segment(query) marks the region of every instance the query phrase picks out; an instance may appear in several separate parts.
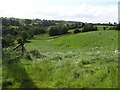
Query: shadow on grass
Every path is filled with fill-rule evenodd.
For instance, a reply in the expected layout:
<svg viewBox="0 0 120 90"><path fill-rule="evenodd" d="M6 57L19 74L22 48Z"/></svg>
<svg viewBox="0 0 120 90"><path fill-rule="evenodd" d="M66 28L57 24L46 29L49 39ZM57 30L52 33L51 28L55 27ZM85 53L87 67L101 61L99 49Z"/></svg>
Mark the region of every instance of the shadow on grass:
<svg viewBox="0 0 120 90"><path fill-rule="evenodd" d="M43 37L37 38L34 37L33 39L36 40L47 40L56 39L60 37L68 35L66 36L71 35L73 34L70 32L66 33L68 34L57 35L55 36L51 36L44 34ZM42 36L42 35L41 34L41 36ZM45 35L47 36L44 36Z"/></svg>
<svg viewBox="0 0 120 90"><path fill-rule="evenodd" d="M32 41L27 41L24 43L30 43Z"/></svg>
<svg viewBox="0 0 120 90"><path fill-rule="evenodd" d="M8 60L5 62L3 61L4 68L5 66L7 70L7 73L5 73L10 75L6 77L8 78L12 78L14 80L12 81L5 81L2 83L2 87L3 89L7 88L11 88L12 87L13 88L17 82L18 84L19 82L19 86L14 88L20 88L24 89L27 88L25 89L32 88L37 89L37 87L33 81L31 79L27 73L22 63L19 58L16 58ZM4 61L4 58L3 59ZM4 76L3 77L4 79Z"/></svg>

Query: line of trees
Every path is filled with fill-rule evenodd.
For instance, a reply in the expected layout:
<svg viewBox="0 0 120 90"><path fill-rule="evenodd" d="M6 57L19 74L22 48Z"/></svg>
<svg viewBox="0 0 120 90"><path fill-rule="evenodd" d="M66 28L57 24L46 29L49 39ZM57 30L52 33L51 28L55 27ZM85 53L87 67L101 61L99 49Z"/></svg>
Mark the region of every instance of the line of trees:
<svg viewBox="0 0 120 90"><path fill-rule="evenodd" d="M44 20L38 19L27 19L11 18L2 17L1 20L2 18L2 43L3 47L8 47L13 45L17 42L18 43L21 41L25 42L29 39L33 38L34 36L35 35L47 33L51 36L65 34L67 33L69 29L73 29L81 26L82 23L80 22L69 21L57 20L46 20L42 19Z"/></svg>
<svg viewBox="0 0 120 90"><path fill-rule="evenodd" d="M96 26L95 28L95 24L90 23L86 23L71 21L55 20L49 20L33 19L26 19L10 18L3 18L2 16L1 20L2 18L2 43L3 47L8 47L14 45L17 41L17 43L24 42L24 43L28 41L26 40L33 38L34 36L35 35L42 34L46 33L50 35L50 36L54 36L58 35L67 34L69 29L75 29L74 31L75 35L77 33L83 32L96 31L98 30ZM115 24L113 29L120 30L120 24ZM112 25L110 22L108 25ZM106 29L105 27L104 29Z"/></svg>
<svg viewBox="0 0 120 90"><path fill-rule="evenodd" d="M118 30L120 30L120 23L118 24L116 24L113 28L113 29Z"/></svg>

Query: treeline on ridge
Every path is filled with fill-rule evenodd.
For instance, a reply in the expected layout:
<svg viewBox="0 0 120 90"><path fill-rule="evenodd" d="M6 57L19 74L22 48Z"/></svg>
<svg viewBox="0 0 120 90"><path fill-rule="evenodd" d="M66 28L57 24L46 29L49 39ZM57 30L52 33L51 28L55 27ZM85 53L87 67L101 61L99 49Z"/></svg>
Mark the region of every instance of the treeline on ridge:
<svg viewBox="0 0 120 90"><path fill-rule="evenodd" d="M35 36L33 35L43 34L47 33L48 34L51 36L61 35L63 34L67 34L69 30L74 29L74 34L82 32L96 31L98 30L95 24L90 23L86 23L74 21L70 21L56 20L46 20L42 19L44 20L38 19L27 19L11 18L2 17L1 20L2 18L2 44L3 48L6 47L8 47L14 45L16 43L25 42L23 43L27 42L27 40L32 38ZM113 24L109 23L106 25L110 26L114 26L113 29L118 30L120 30L120 24Z"/></svg>

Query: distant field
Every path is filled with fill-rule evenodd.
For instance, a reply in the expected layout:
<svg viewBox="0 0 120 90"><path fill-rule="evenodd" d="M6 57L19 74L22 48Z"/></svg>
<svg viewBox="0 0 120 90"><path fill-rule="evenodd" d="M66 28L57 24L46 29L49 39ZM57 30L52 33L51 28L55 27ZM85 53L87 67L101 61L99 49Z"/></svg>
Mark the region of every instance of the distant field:
<svg viewBox="0 0 120 90"><path fill-rule="evenodd" d="M102 50L106 50L105 51L110 49L114 50L118 48L118 31L114 31L110 30L112 31L100 31L90 32L84 33L74 34L66 35L58 36L50 37L47 35L42 35L34 36L36 37L32 40L30 40L31 42L26 44L26 48L29 50L32 49L36 49L40 51L40 52L45 51L64 51L68 50L68 51L80 49L81 50L91 50L93 48L98 47L98 48L102 47L101 51Z"/></svg>
<svg viewBox="0 0 120 90"><path fill-rule="evenodd" d="M101 30L99 31L90 32L75 34L71 34L51 37L46 34L40 35L35 36L33 40L29 40L30 42L25 44L25 46L28 52L29 52L33 50L40 52L39 57L34 55L30 54L32 58L33 61L22 60L21 62L18 62L18 65L10 65L9 68L11 68L11 71L6 66L3 67L4 82L8 81L14 83L11 87L19 87L22 85L16 81L20 81L23 83L28 83L24 85L27 87L32 83L27 80L28 76L35 85L36 87L43 88L47 88L45 87L51 88L55 87L56 88L60 87L61 88L113 88L118 87L118 35L118 31L110 30ZM12 76L12 71L14 71L15 69L18 76L14 79ZM25 69L18 70L20 69L16 67L20 65ZM26 71L27 75L25 73Z"/></svg>

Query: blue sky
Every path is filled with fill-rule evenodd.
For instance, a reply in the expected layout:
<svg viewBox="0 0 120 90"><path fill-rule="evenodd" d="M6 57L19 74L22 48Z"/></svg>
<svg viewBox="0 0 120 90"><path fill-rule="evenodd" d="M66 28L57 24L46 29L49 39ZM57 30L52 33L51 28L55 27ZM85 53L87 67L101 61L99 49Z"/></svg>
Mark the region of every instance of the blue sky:
<svg viewBox="0 0 120 90"><path fill-rule="evenodd" d="M117 22L118 20L118 7L117 5L119 0L0 0L1 3L0 8L0 17L9 17L24 18L28 18L35 19L35 18L55 20L70 20L86 22L92 22L96 23L98 22L102 23L113 22Z"/></svg>

